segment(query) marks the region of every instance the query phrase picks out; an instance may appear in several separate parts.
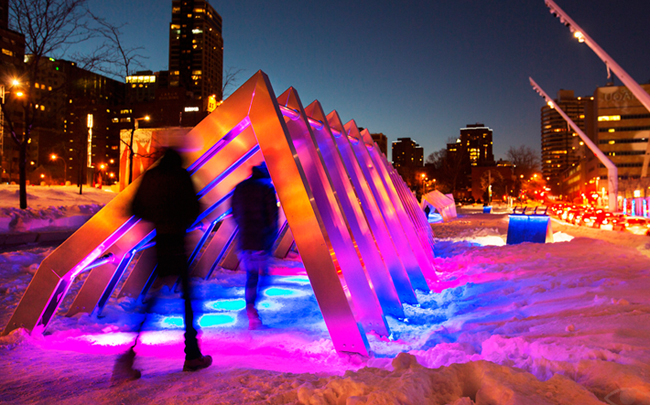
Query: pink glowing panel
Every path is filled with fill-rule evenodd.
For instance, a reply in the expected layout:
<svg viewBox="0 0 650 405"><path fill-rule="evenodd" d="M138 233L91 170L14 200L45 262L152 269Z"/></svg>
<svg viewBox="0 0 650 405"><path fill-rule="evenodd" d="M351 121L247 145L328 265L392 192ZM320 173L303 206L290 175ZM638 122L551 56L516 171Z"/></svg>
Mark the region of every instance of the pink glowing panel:
<svg viewBox="0 0 650 405"><path fill-rule="evenodd" d="M335 195L325 165L317 151L311 133L311 129L306 117L301 103L295 90L289 89L278 98L279 104L300 113L295 117L285 115L284 119L294 147L300 162L309 186L321 227L321 231L326 241L328 249L338 264L342 274L342 281L350 295L355 317L366 330L373 330L381 335L389 335L387 323L385 319L378 299L375 293L371 288L354 246L352 238L348 230L348 224ZM285 213L289 220L289 212ZM299 245L298 250L303 254Z"/></svg>
<svg viewBox="0 0 650 405"><path fill-rule="evenodd" d="M418 302L404 265L401 260L380 209L367 180L356 158L348 137L344 135L345 130L337 112L333 111L326 118L343 163L353 185L362 208L382 257L388 269L401 302L416 305Z"/></svg>
<svg viewBox="0 0 650 405"><path fill-rule="evenodd" d="M318 147L318 151L330 175L331 182L349 227L362 259L367 276L383 310L384 314L403 319L404 315L402 306L394 284L379 251L362 209L359 203L359 199L350 180L350 176L345 169L340 155L332 137L325 115L319 102L315 101L305 109L307 116L316 121L316 125L312 125L312 132Z"/></svg>
<svg viewBox="0 0 650 405"><path fill-rule="evenodd" d="M368 148L362 139L355 122L350 120L344 127L356 157L362 169L365 178L369 184L386 222L401 259L404 264L413 288L428 292L429 288L423 275L422 270L430 270L428 274L434 274L432 264L427 258L407 216L393 187L387 187L387 183L383 177L389 175L382 164L377 166L372 159Z"/></svg>

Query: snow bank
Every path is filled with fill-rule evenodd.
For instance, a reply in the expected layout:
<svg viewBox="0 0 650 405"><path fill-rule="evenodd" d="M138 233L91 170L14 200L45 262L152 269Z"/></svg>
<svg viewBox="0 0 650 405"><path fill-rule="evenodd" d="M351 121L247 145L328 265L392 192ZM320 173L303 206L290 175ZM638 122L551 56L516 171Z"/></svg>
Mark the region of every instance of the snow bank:
<svg viewBox="0 0 650 405"><path fill-rule="evenodd" d="M72 186L27 186L27 200L28 208L24 210L19 209L19 190L17 185L0 185L0 233L10 233L33 232L67 229L73 230L78 228L115 196L115 192L86 187L80 196L78 187Z"/></svg>

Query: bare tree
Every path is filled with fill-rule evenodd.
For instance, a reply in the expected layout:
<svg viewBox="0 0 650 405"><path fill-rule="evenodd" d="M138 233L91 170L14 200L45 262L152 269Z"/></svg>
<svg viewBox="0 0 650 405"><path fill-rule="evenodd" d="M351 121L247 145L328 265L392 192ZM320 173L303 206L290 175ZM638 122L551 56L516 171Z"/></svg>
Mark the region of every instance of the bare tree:
<svg viewBox="0 0 650 405"><path fill-rule="evenodd" d="M87 0L12 0L9 4L10 28L24 35L26 60L23 73L18 79L19 84L14 85L14 94L22 93L19 107L23 114L8 115L5 103L0 104L5 115L8 128L19 154L19 202L21 210L27 208L26 191L26 175L28 148L37 117L37 106L44 103L46 97L52 97L59 89L55 89L47 94L38 93L35 89L35 83L42 83L45 78L45 61L50 57L59 58L67 53L72 46L96 38L103 38L103 44L88 55L73 55L80 62L79 66L85 69L92 69L118 76L130 73L130 69L142 58L137 52L142 48L125 48L120 40L120 29L93 15L87 8Z"/></svg>
<svg viewBox="0 0 650 405"><path fill-rule="evenodd" d="M11 28L25 36L25 54L27 55L24 72L15 88L20 87L21 92L22 128L14 120L14 116L7 113L4 102L1 104L11 136L18 149L19 155L19 202L21 210L27 208L26 191L26 180L27 150L35 120L36 106L39 101L34 99L34 85L42 79L43 59L49 56L58 56L58 53L64 53L71 46L91 39L96 34L88 27L89 20L87 11L84 7L86 0L14 0L9 3L10 23Z"/></svg>
<svg viewBox="0 0 650 405"><path fill-rule="evenodd" d="M225 71L223 77L223 82L222 89L223 99L230 95L231 89L236 88L237 84L239 80L239 76L245 72L245 69L232 67L228 67Z"/></svg>
<svg viewBox="0 0 650 405"><path fill-rule="evenodd" d="M462 186L464 173L465 154L463 149L459 149L456 153L450 153L446 148L433 152L426 158L426 163L434 166L435 175L437 187L444 191L454 192Z"/></svg>
<svg viewBox="0 0 650 405"><path fill-rule="evenodd" d="M127 76L133 74L136 69L144 69L143 60L147 58L140 53L145 49L141 46L135 47L126 47L122 40L122 34L121 30L127 23L117 26L113 25L105 20L89 12L89 14L96 27L95 34L99 37L103 38L103 43L99 46L90 54L83 55L75 53L73 57L78 60L84 69L93 70L118 78L122 80Z"/></svg>
<svg viewBox="0 0 650 405"><path fill-rule="evenodd" d="M523 174L527 178L531 176L534 172L539 172L540 168L540 161L536 152L529 146L522 145L517 148L511 146L506 153L506 156L509 161L515 165L515 175L518 177Z"/></svg>

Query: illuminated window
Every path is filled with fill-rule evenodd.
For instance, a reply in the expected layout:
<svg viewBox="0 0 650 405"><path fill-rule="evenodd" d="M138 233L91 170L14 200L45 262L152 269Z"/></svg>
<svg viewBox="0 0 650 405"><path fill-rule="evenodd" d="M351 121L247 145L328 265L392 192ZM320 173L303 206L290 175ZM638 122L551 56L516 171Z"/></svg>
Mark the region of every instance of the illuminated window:
<svg viewBox="0 0 650 405"><path fill-rule="evenodd" d="M611 144L615 144L615 140L611 140L607 143Z"/></svg>
<svg viewBox="0 0 650 405"><path fill-rule="evenodd" d="M180 7L174 7L173 6L172 11L173 14L180 13Z"/></svg>
<svg viewBox="0 0 650 405"><path fill-rule="evenodd" d="M3 47L2 52L4 54L10 56L14 56L14 53L10 50L4 49Z"/></svg>
<svg viewBox="0 0 650 405"><path fill-rule="evenodd" d="M181 28L179 24L171 24L170 27L170 29L174 30L175 29L177 30Z"/></svg>
<svg viewBox="0 0 650 405"><path fill-rule="evenodd" d="M607 131L611 133L616 131L615 130L614 128L613 128L611 128Z"/></svg>
<svg viewBox="0 0 650 405"><path fill-rule="evenodd" d="M621 117L620 115L613 115L611 116L600 116L598 117L598 121L620 121Z"/></svg>

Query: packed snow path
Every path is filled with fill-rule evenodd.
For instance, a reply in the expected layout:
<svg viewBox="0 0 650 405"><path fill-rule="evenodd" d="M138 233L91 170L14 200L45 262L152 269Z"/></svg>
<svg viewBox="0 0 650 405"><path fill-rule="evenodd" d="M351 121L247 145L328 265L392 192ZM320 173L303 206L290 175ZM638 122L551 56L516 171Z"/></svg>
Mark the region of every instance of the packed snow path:
<svg viewBox="0 0 650 405"><path fill-rule="evenodd" d="M94 315L63 316L86 275L81 274L44 336L30 336L20 330L0 339L0 401L10 403L142 403L191 403L416 404L650 404L650 238L597 230L589 230L553 223L558 243L505 246L506 215L465 214L449 224L433 224L436 237L436 267L446 290L419 296L420 306L406 306L407 320L389 319L392 340L368 334L374 356L369 359L335 353L298 257L273 263L271 286L261 304L261 317L272 329L249 332L242 314L244 274L222 270L210 281L197 282L197 307L202 313L202 350L216 360L212 367L195 373L183 373L182 319L179 295L164 289L138 346L136 364L143 372L142 379L110 387L110 376L114 360L133 340L132 330L141 318L138 304L130 300L111 300L99 319ZM41 260L52 250L48 248L30 248L0 254L0 327L5 325Z"/></svg>

